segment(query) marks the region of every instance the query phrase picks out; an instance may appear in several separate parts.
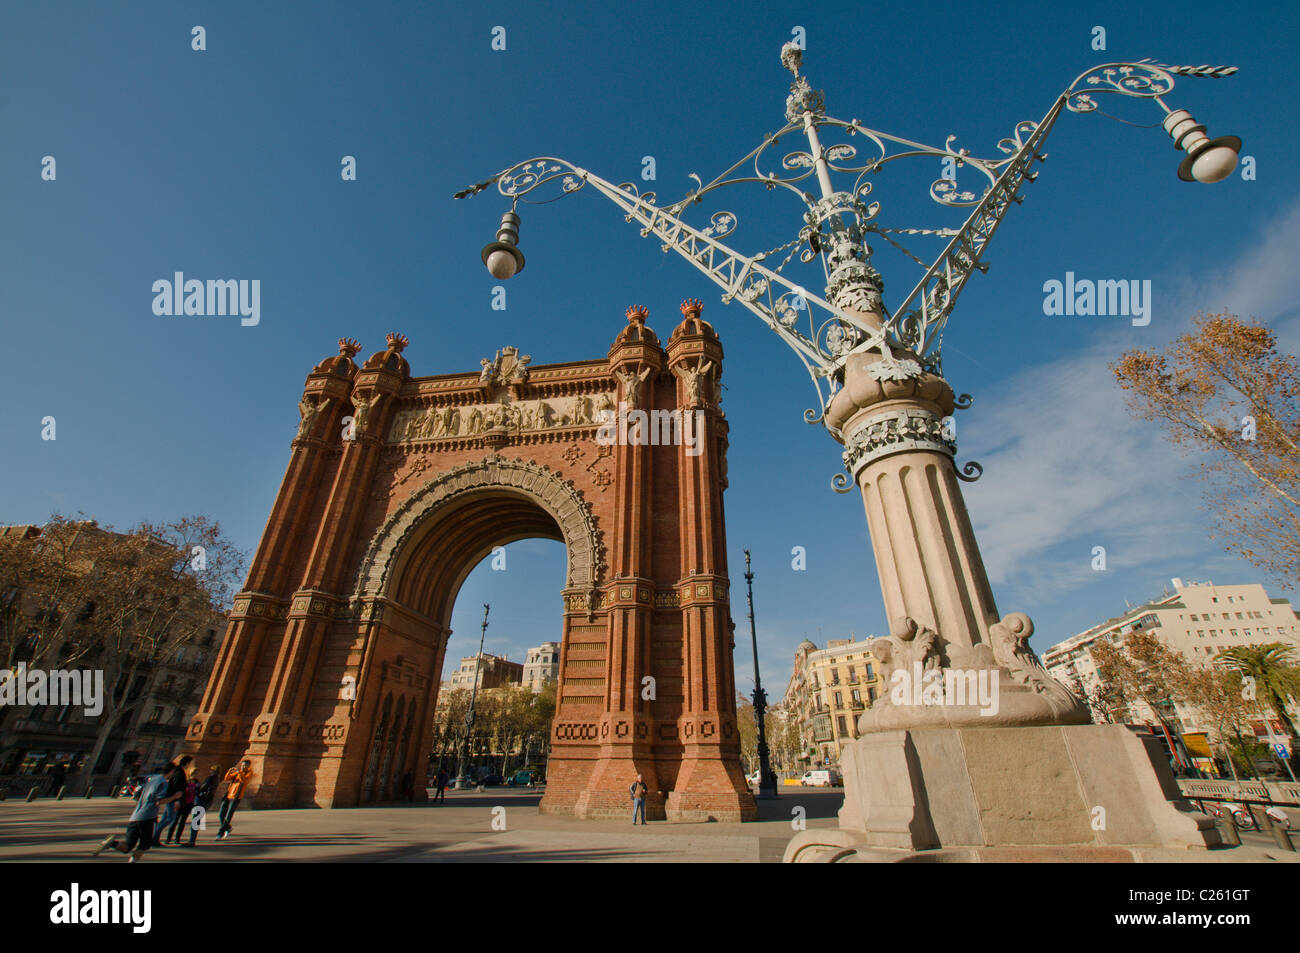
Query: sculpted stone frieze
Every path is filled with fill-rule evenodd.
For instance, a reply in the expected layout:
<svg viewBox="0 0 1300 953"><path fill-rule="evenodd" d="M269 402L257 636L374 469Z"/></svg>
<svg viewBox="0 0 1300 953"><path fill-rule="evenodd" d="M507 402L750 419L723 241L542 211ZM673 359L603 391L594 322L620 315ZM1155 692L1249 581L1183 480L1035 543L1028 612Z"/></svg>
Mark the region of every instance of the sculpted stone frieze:
<svg viewBox="0 0 1300 953"><path fill-rule="evenodd" d="M615 405L612 393L552 398L484 403L462 406L431 406L400 411L395 417L387 438L389 443L423 440L460 438L476 436L498 427L514 432L537 432L561 428L598 426L601 411L614 412Z"/></svg>

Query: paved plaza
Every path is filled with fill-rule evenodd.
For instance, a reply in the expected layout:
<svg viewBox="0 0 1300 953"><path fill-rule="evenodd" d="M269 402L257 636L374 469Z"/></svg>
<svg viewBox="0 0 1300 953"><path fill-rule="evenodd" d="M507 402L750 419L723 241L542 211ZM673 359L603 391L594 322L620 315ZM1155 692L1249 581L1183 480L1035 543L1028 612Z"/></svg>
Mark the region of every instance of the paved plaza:
<svg viewBox="0 0 1300 953"><path fill-rule="evenodd" d="M195 849L171 846L153 850L143 861L151 864L236 861L381 862L648 862L778 863L794 832L791 823L795 807L805 809L807 830L834 829L843 792L794 789L775 801L760 801L760 821L749 823L650 824L633 827L629 821L587 821L539 814L540 792L500 789L448 793L446 802L344 810L295 809L239 812L231 838L217 842L215 810ZM123 831L133 803L130 799L0 801L0 861L54 862L91 861L90 852L106 835ZM1244 849L1214 851L1194 857L1185 852L1149 852L1151 860L1200 860L1211 862L1298 860L1300 855L1281 855L1267 835L1244 833ZM107 851L93 863L124 863L124 856ZM1006 859L1055 860L1049 853L1042 856ZM504 830L493 828L495 818L504 819Z"/></svg>
<svg viewBox="0 0 1300 953"><path fill-rule="evenodd" d="M339 810L293 809L260 811L242 810L236 815L231 838L217 842L215 805L195 848L165 847L152 851L142 862L250 861L459 862L699 862L742 863L779 862L793 831L791 820L794 806L805 808L808 828L833 828L843 792L804 790L761 805L760 822L671 824L661 821L635 827L629 821L581 820L539 814L540 791L500 790L448 792L445 804L419 804ZM98 798L0 802L0 861L84 861L106 834L123 832L133 804L132 800ZM107 851L97 862L123 862L124 856ZM505 830L493 829L494 818L503 817Z"/></svg>

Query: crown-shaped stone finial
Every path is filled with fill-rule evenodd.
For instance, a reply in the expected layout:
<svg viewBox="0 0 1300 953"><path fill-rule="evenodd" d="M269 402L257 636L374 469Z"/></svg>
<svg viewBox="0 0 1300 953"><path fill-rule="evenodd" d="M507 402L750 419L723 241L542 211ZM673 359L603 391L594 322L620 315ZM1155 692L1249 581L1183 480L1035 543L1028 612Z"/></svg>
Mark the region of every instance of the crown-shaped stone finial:
<svg viewBox="0 0 1300 953"><path fill-rule="evenodd" d="M639 305L632 305L626 310L626 314L628 321L636 324L644 324L648 317L649 311L645 306Z"/></svg>
<svg viewBox="0 0 1300 953"><path fill-rule="evenodd" d="M681 303L680 308L681 312L685 318L699 318L702 311L702 304L699 299L689 298Z"/></svg>
<svg viewBox="0 0 1300 953"><path fill-rule="evenodd" d="M390 332L385 339L390 350L399 353L409 344L409 339L403 334L396 332Z"/></svg>
<svg viewBox="0 0 1300 953"><path fill-rule="evenodd" d="M350 359L354 357L360 351L361 347L360 343L356 339L346 338L342 338L338 339L339 354Z"/></svg>

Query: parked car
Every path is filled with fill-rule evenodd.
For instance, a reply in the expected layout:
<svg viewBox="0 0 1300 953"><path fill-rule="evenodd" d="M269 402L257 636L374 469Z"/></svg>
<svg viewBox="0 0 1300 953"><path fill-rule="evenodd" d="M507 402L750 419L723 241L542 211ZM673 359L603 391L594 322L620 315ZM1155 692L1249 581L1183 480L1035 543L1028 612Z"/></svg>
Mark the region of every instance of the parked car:
<svg viewBox="0 0 1300 953"><path fill-rule="evenodd" d="M831 787L836 786L842 786L843 782L839 772L832 769L814 769L805 773L800 782L801 786Z"/></svg>
<svg viewBox="0 0 1300 953"><path fill-rule="evenodd" d="M509 786L527 786L544 783L544 780L541 772L535 769L519 769L514 772L506 779L505 784Z"/></svg>
<svg viewBox="0 0 1300 953"><path fill-rule="evenodd" d="M480 777L477 783L484 786L492 786L504 784L504 779L500 774L494 773L490 773Z"/></svg>

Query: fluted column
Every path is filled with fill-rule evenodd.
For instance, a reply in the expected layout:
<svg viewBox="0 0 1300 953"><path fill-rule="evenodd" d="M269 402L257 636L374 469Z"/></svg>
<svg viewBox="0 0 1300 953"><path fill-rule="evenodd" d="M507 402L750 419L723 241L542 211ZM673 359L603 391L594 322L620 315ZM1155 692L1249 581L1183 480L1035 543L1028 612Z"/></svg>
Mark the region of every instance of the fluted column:
<svg viewBox="0 0 1300 953"><path fill-rule="evenodd" d="M1028 644L1034 625L1019 611L1000 618L966 509L954 463L953 429L944 422L957 409L952 390L943 378L922 368L913 355L897 352L888 359L872 351L849 358L844 382L827 411L827 424L843 434L845 462L862 494L891 635L868 646L881 663L887 686L878 703L859 718L860 732L927 726L1067 724L1088 722L1087 708L1048 675Z"/></svg>

